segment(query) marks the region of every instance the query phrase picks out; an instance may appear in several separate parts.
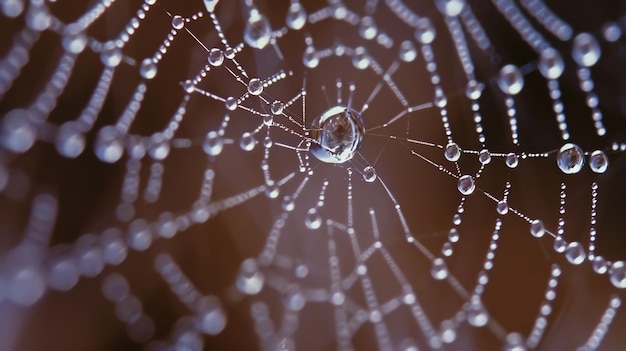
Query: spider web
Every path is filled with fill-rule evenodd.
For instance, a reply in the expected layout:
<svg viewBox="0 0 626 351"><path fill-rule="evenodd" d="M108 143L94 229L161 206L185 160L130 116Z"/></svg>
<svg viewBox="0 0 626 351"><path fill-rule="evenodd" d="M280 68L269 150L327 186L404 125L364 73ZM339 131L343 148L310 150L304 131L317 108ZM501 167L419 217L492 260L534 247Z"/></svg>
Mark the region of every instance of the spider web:
<svg viewBox="0 0 626 351"><path fill-rule="evenodd" d="M437 1L414 5L400 1L242 2L107 1L83 3L6 0L1 3L5 36L0 64L2 249L0 296L3 349L78 348L170 350L231 349L376 349L385 350L450 349L612 349L619 347L626 320L618 314L626 281L620 221L624 110L620 100L624 21L619 3L592 10L594 17L581 22L575 9L538 0ZM312 148L329 148L315 137L315 119L333 106L349 107L363 117L363 145L345 164L324 163L313 156Z"/></svg>

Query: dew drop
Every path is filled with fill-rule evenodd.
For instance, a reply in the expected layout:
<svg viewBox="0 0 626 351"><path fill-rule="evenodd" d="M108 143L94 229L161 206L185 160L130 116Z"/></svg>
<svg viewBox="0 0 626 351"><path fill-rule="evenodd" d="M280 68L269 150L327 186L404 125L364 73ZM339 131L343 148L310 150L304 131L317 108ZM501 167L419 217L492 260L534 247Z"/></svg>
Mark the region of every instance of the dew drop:
<svg viewBox="0 0 626 351"><path fill-rule="evenodd" d="M592 171L596 173L605 173L608 168L608 159L605 153L600 150L595 150L591 155L589 159L589 165Z"/></svg>
<svg viewBox="0 0 626 351"><path fill-rule="evenodd" d="M224 55L223 51L218 48L213 48L209 51L208 60L209 64L214 67L223 65L224 60Z"/></svg>
<svg viewBox="0 0 626 351"><path fill-rule="evenodd" d="M457 336L456 329L452 320L444 320L441 324L440 330L441 338L444 343L451 343L455 341Z"/></svg>
<svg viewBox="0 0 626 351"><path fill-rule="evenodd" d="M318 66L319 62L319 57L317 53L313 47L307 47L304 52L303 57L303 63L306 67L310 68L314 68Z"/></svg>
<svg viewBox="0 0 626 351"><path fill-rule="evenodd" d="M291 285L287 290L284 296L284 304L287 309L293 311L299 311L304 307L306 303L306 299L299 286L297 285Z"/></svg>
<svg viewBox="0 0 626 351"><path fill-rule="evenodd" d="M214 296L206 296L201 298L196 302L195 311L196 316L195 321L197 328L207 335L217 335L224 329L227 323L227 318L225 313L218 298Z"/></svg>
<svg viewBox="0 0 626 351"><path fill-rule="evenodd" d="M601 56L601 52L600 47L595 37L588 33L581 33L575 37L573 41L572 56L577 63L581 66L590 67L595 65Z"/></svg>
<svg viewBox="0 0 626 351"><path fill-rule="evenodd" d="M455 162L459 160L461 154L461 150L459 146L455 143L449 143L445 148L444 155L447 160L453 162Z"/></svg>
<svg viewBox="0 0 626 351"><path fill-rule="evenodd" d="M270 114L263 116L263 124L269 127L271 127L273 124L273 115L268 115ZM268 138L267 136L266 139Z"/></svg>
<svg viewBox="0 0 626 351"><path fill-rule="evenodd" d="M362 16L361 22L359 28L359 33L361 37L367 40L370 40L376 37L378 30L376 25L372 17L368 16L364 16L363 18Z"/></svg>
<svg viewBox="0 0 626 351"><path fill-rule="evenodd" d="M241 263L237 278L236 279L236 286L239 291L245 294L252 295L258 294L263 288L265 280L263 273L259 270L257 262L254 258L248 258Z"/></svg>
<svg viewBox="0 0 626 351"><path fill-rule="evenodd" d="M451 243L449 242L445 242L442 247L442 253L443 255L448 257L452 255L453 253L453 248Z"/></svg>
<svg viewBox="0 0 626 351"><path fill-rule="evenodd" d="M460 237L458 230L455 228L453 228L449 230L448 237L449 241L453 243L458 242Z"/></svg>
<svg viewBox="0 0 626 351"><path fill-rule="evenodd" d="M504 348L503 346L503 351L526 351L527 349L523 338L520 334L516 332L512 332L507 335L505 341Z"/></svg>
<svg viewBox="0 0 626 351"><path fill-rule="evenodd" d="M506 215L509 211L509 207L506 201L502 200L497 203L496 208L497 212L501 215Z"/></svg>
<svg viewBox="0 0 626 351"><path fill-rule="evenodd" d="M286 23L289 28L296 30L303 28L306 23L306 18L307 14L303 6L298 2L292 2L288 10L286 18Z"/></svg>
<svg viewBox="0 0 626 351"><path fill-rule="evenodd" d="M433 264L431 270L431 274L434 279L441 280L445 279L448 275L448 270L447 266L445 262L442 258L436 258L433 262Z"/></svg>
<svg viewBox="0 0 626 351"><path fill-rule="evenodd" d="M551 47L542 51L540 55L538 67L540 72L545 78L552 79L558 79L562 74L564 70L564 63L562 58L558 51Z"/></svg>
<svg viewBox="0 0 626 351"><path fill-rule="evenodd" d="M307 213L305 217L305 223L306 227L312 230L314 230L320 228L322 223L322 219L320 214L317 208L310 208Z"/></svg>
<svg viewBox="0 0 626 351"><path fill-rule="evenodd" d="M207 155L212 156L216 156L220 154L223 150L224 142L223 138L220 136L218 132L214 131L210 131L207 135L203 144L203 149Z"/></svg>
<svg viewBox="0 0 626 351"><path fill-rule="evenodd" d="M370 63L370 58L366 51L364 47L359 46L355 50L354 57L353 55L352 62L354 66L355 67L359 69L364 69L368 67Z"/></svg>
<svg viewBox="0 0 626 351"><path fill-rule="evenodd" d="M64 29L63 33L62 44L65 50L70 53L76 54L80 54L85 48L88 42L87 37L80 29L80 26L74 24L70 24Z"/></svg>
<svg viewBox="0 0 626 351"><path fill-rule="evenodd" d="M115 67L119 65L122 59L122 54L121 49L117 46L115 42L110 41L105 43L103 49L100 54L100 58L103 64L108 67Z"/></svg>
<svg viewBox="0 0 626 351"><path fill-rule="evenodd" d="M466 316L467 320L472 326L477 327L482 327L486 325L489 320L489 316L484 308L480 302L471 302L468 307L466 312Z"/></svg>
<svg viewBox="0 0 626 351"><path fill-rule="evenodd" d="M139 69L140 73L141 76L145 79L152 79L156 76L157 72L157 66L153 59L151 58L147 58L142 61L142 62Z"/></svg>
<svg viewBox="0 0 626 351"><path fill-rule="evenodd" d="M491 156L488 150L484 149L480 151L478 157L479 157L479 161L481 164L486 165L490 163L491 161Z"/></svg>
<svg viewBox="0 0 626 351"><path fill-rule="evenodd" d="M265 189L265 193L267 197L272 199L277 198L280 192L280 188L276 182L272 181L271 181L266 185Z"/></svg>
<svg viewBox="0 0 626 351"><path fill-rule="evenodd" d="M606 259L601 256L595 256L593 260L593 262L592 266L594 271L599 274L605 274L608 270L608 264L606 260Z"/></svg>
<svg viewBox="0 0 626 351"><path fill-rule="evenodd" d="M400 45L399 52L399 56L402 61L406 62L410 62L414 61L417 57L417 51L413 42L409 40L404 40Z"/></svg>
<svg viewBox="0 0 626 351"><path fill-rule="evenodd" d="M458 189L461 194L465 195L469 195L473 193L475 189L475 185L473 177L469 175L464 175L459 178L458 185Z"/></svg>
<svg viewBox="0 0 626 351"><path fill-rule="evenodd" d="M58 152L62 155L69 158L76 158L82 153L85 147L85 139L84 134L80 131L78 123L74 121L68 121L61 125L58 130L55 145Z"/></svg>
<svg viewBox="0 0 626 351"><path fill-rule="evenodd" d="M522 89L524 85L524 80L522 75L518 67L514 65L510 64L505 66L500 70L498 78L498 85L503 92L510 95L515 95L519 93Z"/></svg>
<svg viewBox="0 0 626 351"><path fill-rule="evenodd" d="M377 177L376 171L375 171L374 167L370 166L367 166L363 171L363 179L367 182L371 183L375 181Z"/></svg>
<svg viewBox="0 0 626 351"><path fill-rule="evenodd" d="M268 19L257 10L253 8L250 11L244 33L244 40L251 48L261 49L265 48L270 42L272 34L272 30Z"/></svg>
<svg viewBox="0 0 626 351"><path fill-rule="evenodd" d="M571 264L578 265L584 262L585 258L585 252L582 246L579 242L571 242L567 247L565 251L565 257Z"/></svg>
<svg viewBox="0 0 626 351"><path fill-rule="evenodd" d="M101 161L109 163L116 163L121 157L124 150L121 134L115 126L105 126L99 130L95 145L95 151L96 155Z"/></svg>
<svg viewBox="0 0 626 351"><path fill-rule="evenodd" d="M436 0L436 5L439 10L443 15L452 17L457 16L461 13L465 4L465 0Z"/></svg>
<svg viewBox="0 0 626 351"><path fill-rule="evenodd" d="M343 163L351 159L356 153L360 147L363 139L364 129L363 123L360 114L354 110L341 105L337 105L327 110L313 120L312 125L311 137L318 142L311 145L310 151L315 157L324 162L329 163Z"/></svg>
<svg viewBox="0 0 626 351"><path fill-rule="evenodd" d="M240 143L240 147L245 151L251 151L255 148L256 142L253 136L250 132L246 132L241 136Z"/></svg>
<svg viewBox="0 0 626 351"><path fill-rule="evenodd" d="M467 85L466 90L466 95L469 99L473 100L477 100L478 99L482 96L482 92L484 88L484 84L480 83L479 83L475 80L470 80Z"/></svg>
<svg viewBox="0 0 626 351"><path fill-rule="evenodd" d="M566 250L567 246L567 242L561 237L563 236L557 236L554 240L554 242L553 247L555 251L559 253L563 253Z"/></svg>
<svg viewBox="0 0 626 351"><path fill-rule="evenodd" d="M574 144L570 143L565 143L559 150L557 154L557 164L563 173L568 174L574 174L580 172L584 164L584 155L582 149L578 146Z"/></svg>
<svg viewBox="0 0 626 351"><path fill-rule="evenodd" d="M112 273L103 280L101 290L104 297L113 302L118 302L124 299L129 296L130 291L128 282L125 277L118 273Z"/></svg>
<svg viewBox="0 0 626 351"><path fill-rule="evenodd" d="M237 109L238 105L237 99L235 97L231 96L225 99L225 105L228 110L233 111Z"/></svg>
<svg viewBox="0 0 626 351"><path fill-rule="evenodd" d="M273 102L271 106L271 113L274 115L281 115L283 112L284 108L284 104L281 102L277 100Z"/></svg>
<svg viewBox="0 0 626 351"><path fill-rule="evenodd" d="M220 0L203 0L204 2L204 4L208 12L213 12L219 1Z"/></svg>
<svg viewBox="0 0 626 351"><path fill-rule="evenodd" d="M181 16L177 15L176 15L172 18L172 22L171 23L173 28L177 30L182 30L185 24L185 21Z"/></svg>
<svg viewBox="0 0 626 351"><path fill-rule="evenodd" d="M416 29L415 33L415 37L420 43L424 44L428 44L432 43L435 38L436 34L435 28L430 20L425 17L423 17L416 21L415 25Z"/></svg>
<svg viewBox="0 0 626 351"><path fill-rule="evenodd" d="M507 167L512 168L512 169L517 167L519 163L518 156L514 153L508 153L506 157L505 162L507 166Z"/></svg>
<svg viewBox="0 0 626 351"><path fill-rule="evenodd" d="M264 89L263 83L260 79L256 78L252 78L249 82L247 88L248 92L252 95L258 96L259 95L263 92L263 87Z"/></svg>
<svg viewBox="0 0 626 351"><path fill-rule="evenodd" d="M288 195L283 198L282 206L283 210L284 210L288 212L293 211L295 207L295 202L293 198L290 196Z"/></svg>
<svg viewBox="0 0 626 351"><path fill-rule="evenodd" d="M622 261L615 261L612 265L609 271L609 274L611 282L615 287L622 289L626 288L626 264Z"/></svg>
<svg viewBox="0 0 626 351"><path fill-rule="evenodd" d="M37 135L37 131L35 126L32 122L32 117L30 111L23 109L14 109L7 113L2 121L2 128L0 132L0 140L5 148L16 153L23 153L30 149L35 143Z"/></svg>
<svg viewBox="0 0 626 351"><path fill-rule="evenodd" d="M539 238L544 236L545 232L545 228L543 222L540 220L536 219L531 222L530 229L530 233L535 237Z"/></svg>

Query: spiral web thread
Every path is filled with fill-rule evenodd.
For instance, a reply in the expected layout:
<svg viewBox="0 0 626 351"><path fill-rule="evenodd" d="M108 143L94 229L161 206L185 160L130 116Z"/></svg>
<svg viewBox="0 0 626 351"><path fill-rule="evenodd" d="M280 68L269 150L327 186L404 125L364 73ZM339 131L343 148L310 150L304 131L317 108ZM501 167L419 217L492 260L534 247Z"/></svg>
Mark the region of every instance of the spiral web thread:
<svg viewBox="0 0 626 351"><path fill-rule="evenodd" d="M91 26L106 15L119 1L100 1L69 24L54 17L54 2L5 0L0 3L5 20L24 22L0 60L0 99L10 91L31 59L30 52L43 35L52 33L59 38L62 54L52 60L57 68L37 89L33 101L6 111L2 117L0 187L11 195L19 185L17 160L39 144L53 144L59 155L72 160L93 152L101 163L126 163L114 226L106 226L97 234L82 234L69 246L50 244L60 204L58 197L46 192L33 195L30 216L19 243L3 255L3 272L0 276L0 301L31 307L49 290L69 291L84 277L100 276L106 264L116 266L125 261L128 250L146 251L155 240L167 240L230 209L262 196L281 204L258 255L242 262L234 283L240 293L250 295L250 314L262 349L307 348L296 343L300 314L311 304L331 305L336 349L353 350L353 336L368 323L372 325L378 350L444 349L456 340L461 326L484 327L509 351L538 348L547 329L565 266L551 256L543 302L537 308L536 319L528 334L506 328L482 302L505 228L502 218L513 217L527 224L533 240L553 239L553 251L563 254L568 265L589 265L614 287L605 311L579 350L592 350L599 347L621 305L620 290L626 288L625 261L605 259L595 249L599 181L590 183L591 203L588 244L568 239L565 230L565 212L569 177L579 177L586 159L597 178L607 171L609 158L618 158L626 145L611 141L593 81L593 68L603 57L596 34L580 33L539 0L493 0L491 5L537 55L532 63L545 81L563 148L541 152L516 151L523 142L518 126L526 117L517 112L516 99L525 87L524 80L533 68L501 64L492 81L505 108L510 149L505 152L488 149L483 124L482 96L487 83L476 78L473 54L493 55L497 50L469 4L459 0L435 1L446 30L436 32L431 20L399 0L375 1L347 5L337 0L311 9L295 0L290 2L285 25L274 29L253 1L244 2L244 38L227 38L220 25L219 1L194 2L197 12L176 14L153 0L142 2L120 32L100 42L88 34ZM401 107L367 129L366 138L383 138L386 142L375 157L358 154L341 171L345 176L319 179L319 166L308 151L319 142L310 137L311 121L306 74L299 89L283 101L269 97L273 88L295 78L292 69L314 70L331 58L348 60L355 70L373 74L378 78L363 104L357 105L352 95L361 88L338 77L333 88L321 87L328 100L356 108L366 119L369 108L384 91ZM129 338L153 348L201 349L205 340L229 327L223 304L218 297L201 293L166 252L156 256L155 269L193 316L193 323L183 318L174 326L168 341L152 341L154 323L121 273L108 273L102 280L102 294L114 303L117 317L129 326ZM437 250L423 243L408 221L407 206L402 205L375 165L391 142L403 146L407 157L425 167L433 167L441 177L452 178L461 198L446 239ZM527 210L509 205L509 197L518 190L506 179L499 194L486 190L480 180L491 165L504 163L511 174L523 163L537 162L546 158L563 172L560 190L558 226L553 231L543 224L541 214L535 218L525 214ZM181 37L192 39L208 60L204 66L166 89L182 89L183 95L174 114L159 131L146 135L131 132L152 80L163 74L158 67ZM139 202L159 203L165 170L165 160L195 149L201 149L209 159L196 199L182 212L161 211L156 217L142 217L136 210ZM467 287L448 266L462 240L464 212L476 197L487 199L497 212L489 245L473 286ZM442 280L462 301L456 312L442 319L430 316L415 287L385 243L385 236L401 237L428 261L432 280ZM571 64L561 58L571 54L594 134L602 138L604 148L586 151L568 142L572 137L561 98L559 79ZM261 150L263 183L220 199L213 196L217 175L214 167L227 149L244 152ZM310 272L307 263L280 249L281 239L296 232L284 230L293 213L301 213L300 231L325 237L329 286L307 286L301 282ZM100 56L102 67L98 82L81 112L60 122L48 120L71 77L77 74L78 58L88 52ZM283 57L281 41L292 32L305 32L301 67L285 67L266 77L253 77L238 56L257 50L273 51L279 61ZM141 76L121 114L110 124L98 125L115 76L123 65ZM433 47L446 34L451 38L455 58L461 65L467 88L458 97L444 89ZM148 58L127 55L133 36L153 17L166 17L172 27ZM206 132L202 143L176 134L189 118L187 106L193 100L218 102L222 107L209 110L209 119L222 121ZM472 112L463 112L474 128L478 147L458 146L447 97L468 100ZM346 23L361 39L359 43L339 43L332 47L315 46L317 38L307 31L330 22ZM403 90L395 81L394 74L405 65L427 71L428 99ZM354 212L353 200L363 201L362 186L378 187L393 207L394 217L381 217L374 202L366 213ZM436 111L446 139L416 140L411 134L422 111ZM381 299L367 262L377 256L400 288L391 298ZM394 337L386 317L403 308L410 312L417 327L401 339ZM347 209L339 216L323 216L327 203L342 195L327 192L333 183L345 186ZM298 165L290 171L274 170L272 155L278 148L288 150ZM604 45L617 45L622 30L618 23L608 22L597 30ZM271 306L263 300L262 290L273 289L285 298L279 319L270 318ZM218 73L241 86L228 96L212 90L212 75ZM194 24L210 27L221 43L208 48L190 27ZM380 12L388 12L407 35L403 37L376 21ZM257 124L246 132L236 134L228 130L242 118ZM376 52L394 52L397 58L387 67L377 61ZM351 255L354 264L347 273L339 267L344 255ZM349 240L351 252L338 252L339 237ZM553 48L551 40L569 44L572 53ZM353 300L350 291L361 288L363 301ZM385 131L406 122L406 133ZM400 225L399 233L386 231L390 221ZM478 170L463 164L461 160L478 160ZM149 178L142 184L140 172L148 164ZM313 195L315 202L298 201L303 194ZM368 225L357 230L355 220Z"/></svg>

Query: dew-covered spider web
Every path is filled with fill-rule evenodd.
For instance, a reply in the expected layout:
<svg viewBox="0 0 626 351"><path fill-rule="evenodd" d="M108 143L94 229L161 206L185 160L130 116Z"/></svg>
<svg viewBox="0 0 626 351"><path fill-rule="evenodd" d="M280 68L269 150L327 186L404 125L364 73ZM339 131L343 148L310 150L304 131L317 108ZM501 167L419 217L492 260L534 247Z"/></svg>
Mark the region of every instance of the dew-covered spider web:
<svg viewBox="0 0 626 351"><path fill-rule="evenodd" d="M622 1L462 0L363 0L359 1L163 0L0 0L0 350L333 350L614 350L626 347L626 317L620 308L626 286L626 242L624 237L626 122L626 6Z"/></svg>

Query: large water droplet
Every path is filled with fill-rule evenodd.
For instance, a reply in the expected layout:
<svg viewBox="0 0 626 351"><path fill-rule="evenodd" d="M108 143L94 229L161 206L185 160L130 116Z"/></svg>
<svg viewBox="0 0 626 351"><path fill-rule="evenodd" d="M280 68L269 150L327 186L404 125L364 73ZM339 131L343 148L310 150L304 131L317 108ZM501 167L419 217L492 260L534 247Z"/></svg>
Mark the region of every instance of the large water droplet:
<svg viewBox="0 0 626 351"><path fill-rule="evenodd" d="M245 294L254 295L258 293L262 290L264 283L264 277L263 273L259 270L256 259L250 258L245 260L241 263L238 275L236 281L236 286L239 291Z"/></svg>
<svg viewBox="0 0 626 351"><path fill-rule="evenodd" d="M573 41L572 56L577 63L582 66L590 67L596 64L599 59L601 55L600 47L595 37L588 33L581 33L575 37Z"/></svg>
<svg viewBox="0 0 626 351"><path fill-rule="evenodd" d="M68 121L60 126L57 133L56 142L56 148L60 155L70 158L75 158L81 154L85 147L85 138L82 132L80 131L78 123L72 121Z"/></svg>
<svg viewBox="0 0 626 351"><path fill-rule="evenodd" d="M458 185L458 189L461 194L465 195L469 195L473 193L475 189L475 185L473 177L469 175L464 175L459 178Z"/></svg>
<svg viewBox="0 0 626 351"><path fill-rule="evenodd" d="M204 142L203 146L203 150L210 156L216 156L220 154L223 149L224 143L223 139L218 132L214 131L210 131L207 135Z"/></svg>
<svg viewBox="0 0 626 351"><path fill-rule="evenodd" d="M247 151L251 151L255 148L256 142L253 135L249 132L245 132L241 137L240 142L240 146L243 150Z"/></svg>
<svg viewBox="0 0 626 351"><path fill-rule="evenodd" d="M215 8L219 2L219 0L203 0L204 2L205 8L206 8L208 12L212 12L216 9Z"/></svg>
<svg viewBox="0 0 626 351"><path fill-rule="evenodd" d="M582 245L578 242L571 242L567 247L565 251L565 256L568 261L574 265L578 265L585 261L585 252Z"/></svg>
<svg viewBox="0 0 626 351"><path fill-rule="evenodd" d="M510 95L515 95L519 93L522 89L524 85L524 79L518 67L514 65L510 64L505 66L500 70L498 78L498 85L503 92Z"/></svg>
<svg viewBox="0 0 626 351"><path fill-rule="evenodd" d="M609 271L609 274L611 282L615 287L623 289L626 288L626 264L622 261L615 261L612 265Z"/></svg>
<svg viewBox="0 0 626 351"><path fill-rule="evenodd" d="M303 63L306 67L310 68L314 68L318 66L319 62L319 57L317 53L313 47L307 47L304 52L303 55Z"/></svg>
<svg viewBox="0 0 626 351"><path fill-rule="evenodd" d="M439 10L443 15L448 16L458 16L462 11L465 4L465 0L436 0L436 5Z"/></svg>
<svg viewBox="0 0 626 351"><path fill-rule="evenodd" d="M95 152L97 156L102 162L113 163L119 160L123 154L124 148L122 140L122 136L118 129L114 126L106 126L99 130L95 145Z"/></svg>
<svg viewBox="0 0 626 351"><path fill-rule="evenodd" d="M589 165L592 171L596 173L605 173L608 168L608 158L604 152L600 150L595 150L591 155L589 159Z"/></svg>
<svg viewBox="0 0 626 351"><path fill-rule="evenodd" d="M103 64L108 67L115 67L119 65L122 59L122 53L120 49L115 42L111 41L105 43L102 50L100 54L100 58Z"/></svg>
<svg viewBox="0 0 626 351"><path fill-rule="evenodd" d="M489 164L491 161L491 155L489 151L485 149L484 149L480 151L478 156L479 160L480 163L484 165Z"/></svg>
<svg viewBox="0 0 626 351"><path fill-rule="evenodd" d="M543 76L549 79L558 79L564 71L564 63L558 51L551 47L542 51L540 55L539 62L538 66L539 70Z"/></svg>
<svg viewBox="0 0 626 351"><path fill-rule="evenodd" d="M460 236L458 231L456 228L452 228L449 230L448 237L449 241L454 243L459 241Z"/></svg>
<svg viewBox="0 0 626 351"><path fill-rule="evenodd" d="M557 154L557 164L563 173L568 174L574 174L580 172L584 164L584 155L582 149L578 146L571 143L567 143L561 147Z"/></svg>
<svg viewBox="0 0 626 351"><path fill-rule="evenodd" d="M553 247L555 251L559 253L563 253L566 249L568 244L567 243L563 238L563 237L559 235L554 240Z"/></svg>
<svg viewBox="0 0 626 351"><path fill-rule="evenodd" d="M311 137L318 142L311 145L310 151L315 157L324 162L331 163L343 163L351 159L356 153L360 147L363 139L364 131L363 123L360 114L354 110L344 106L339 105L330 108L313 120L312 125Z"/></svg>
<svg viewBox="0 0 626 351"><path fill-rule="evenodd" d="M453 162L455 162L459 160L461 154L461 150L459 146L455 143L449 143L445 148L444 155L447 160Z"/></svg>
<svg viewBox="0 0 626 351"><path fill-rule="evenodd" d="M450 320L445 320L441 322L440 332L441 338L444 343L451 343L455 341L457 333L456 334L456 329L454 325L454 322Z"/></svg>
<svg viewBox="0 0 626 351"><path fill-rule="evenodd" d="M467 320L472 326L477 327L482 327L486 325L489 320L489 316L483 306L481 302L471 302L468 307L466 312L466 316Z"/></svg>
<svg viewBox="0 0 626 351"><path fill-rule="evenodd" d="M88 42L87 37L78 24L70 24L63 30L62 45L66 51L75 54L80 54L85 48Z"/></svg>
<svg viewBox="0 0 626 351"><path fill-rule="evenodd" d="M300 311L304 307L306 303L306 299L299 286L294 284L288 287L287 291L284 296L284 304L287 309L293 311Z"/></svg>
<svg viewBox="0 0 626 351"><path fill-rule="evenodd" d="M146 79L152 79L156 76L157 72L157 65L153 59L151 58L147 58L142 61L142 62L139 69L140 73L141 76Z"/></svg>
<svg viewBox="0 0 626 351"><path fill-rule="evenodd" d="M502 200L497 203L496 208L497 212L501 215L505 215L508 213L509 209L509 207L506 201Z"/></svg>
<svg viewBox="0 0 626 351"><path fill-rule="evenodd" d="M286 18L286 23L288 27L292 29L297 30L301 29L306 23L306 18L307 14L303 6L298 2L292 2L288 10Z"/></svg>
<svg viewBox="0 0 626 351"><path fill-rule="evenodd" d="M249 82L247 88L248 92L252 95L260 95L263 91L263 87L264 89L263 83L260 79L256 78L252 78Z"/></svg>
<svg viewBox="0 0 626 351"><path fill-rule="evenodd" d="M415 26L416 27L415 36L416 39L423 44L430 44L435 39L436 33L435 28L430 20L425 17L423 17L416 21Z"/></svg>
<svg viewBox="0 0 626 351"><path fill-rule="evenodd" d="M508 153L506 157L505 162L508 167L513 169L517 167L519 163L518 156L514 153Z"/></svg>
<svg viewBox="0 0 626 351"><path fill-rule="evenodd" d="M185 22L184 18L178 15L176 15L172 18L172 22L171 23L173 28L177 30L180 30L184 28Z"/></svg>
<svg viewBox="0 0 626 351"><path fill-rule="evenodd" d="M365 181L370 183L375 181L377 177L376 171L375 171L374 167L370 166L367 166L363 171L363 178Z"/></svg>
<svg viewBox="0 0 626 351"><path fill-rule="evenodd" d="M408 40L404 40L400 45L399 54L400 59L405 62L410 62L414 61L417 57L417 51L415 46L412 41Z"/></svg>
<svg viewBox="0 0 626 351"><path fill-rule="evenodd" d="M595 256L593 260L593 262L592 266L594 271L599 274L605 274L608 270L608 263L604 257L600 256Z"/></svg>
<svg viewBox="0 0 626 351"><path fill-rule="evenodd" d="M253 8L250 11L244 33L244 40L246 44L253 48L262 49L268 45L271 39L272 34L272 30L268 19L257 10Z"/></svg>
<svg viewBox="0 0 626 351"><path fill-rule="evenodd" d="M35 142L37 135L36 127L32 122L32 117L30 111L23 109L14 109L7 113L2 121L2 128L0 132L0 140L5 148L14 152L21 153L25 152L31 148Z"/></svg>
<svg viewBox="0 0 626 351"><path fill-rule="evenodd" d="M545 228L543 222L540 220L536 219L531 222L530 229L530 233L535 237L539 238L544 236L545 232Z"/></svg>
<svg viewBox="0 0 626 351"><path fill-rule="evenodd" d="M205 296L196 302L195 310L196 314L195 323L198 329L208 335L218 335L225 327L227 322L227 318L225 313L218 298L214 296Z"/></svg>
<svg viewBox="0 0 626 351"><path fill-rule="evenodd" d="M228 110L232 111L236 110L238 106L238 102L236 98L232 96L230 96L225 99L225 106Z"/></svg>
<svg viewBox="0 0 626 351"><path fill-rule="evenodd" d="M370 63L370 58L367 52L364 47L359 46L355 50L354 57L353 55L352 62L354 66L355 67L359 69L364 69L368 67Z"/></svg>
<svg viewBox="0 0 626 351"><path fill-rule="evenodd" d="M312 230L314 230L320 228L322 223L322 218L317 208L313 207L315 208L310 208L305 216L305 223L306 227Z"/></svg>
<svg viewBox="0 0 626 351"><path fill-rule="evenodd" d="M365 39L370 40L376 37L377 31L377 27L375 23L373 18L369 16L364 16L361 20L361 22L359 28L359 33L361 37Z"/></svg>
<svg viewBox="0 0 626 351"><path fill-rule="evenodd" d="M213 66L221 66L224 61L224 55L223 51L218 48L213 48L209 51L208 60L209 64Z"/></svg>
<svg viewBox="0 0 626 351"><path fill-rule="evenodd" d="M511 333L510 333L506 336L505 343L503 347L503 351L526 351L527 349L523 338L519 333L513 332Z"/></svg>
<svg viewBox="0 0 626 351"><path fill-rule="evenodd" d="M445 279L448 275L448 270L447 266L445 262L442 258L436 258L433 262L433 264L431 270L431 274L434 279L441 280Z"/></svg>

